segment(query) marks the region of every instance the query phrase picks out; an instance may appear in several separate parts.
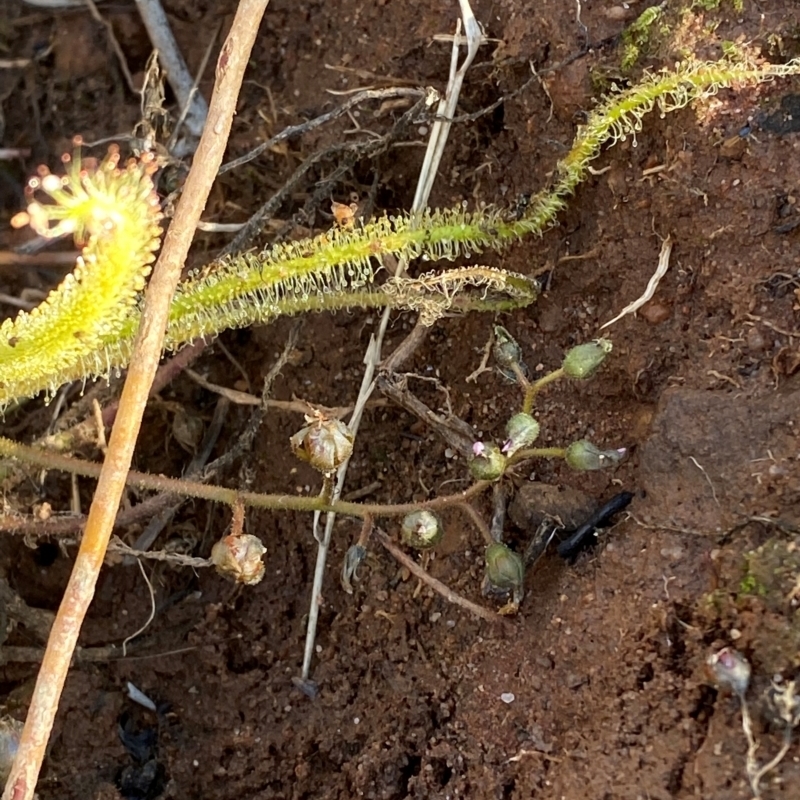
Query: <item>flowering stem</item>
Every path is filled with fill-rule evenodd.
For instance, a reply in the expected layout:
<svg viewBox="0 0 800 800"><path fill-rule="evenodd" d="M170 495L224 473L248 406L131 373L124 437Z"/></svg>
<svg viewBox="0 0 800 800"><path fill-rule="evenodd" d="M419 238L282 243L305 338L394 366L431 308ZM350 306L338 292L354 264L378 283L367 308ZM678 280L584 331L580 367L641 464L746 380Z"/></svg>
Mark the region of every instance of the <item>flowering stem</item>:
<svg viewBox="0 0 800 800"><path fill-rule="evenodd" d="M462 597L441 582L434 578L398 547L387 534L379 529L375 529L373 535L392 555L398 561L420 580L429 586L447 600L469 611L482 619L511 628L510 623L497 613L476 604Z"/></svg>
<svg viewBox="0 0 800 800"><path fill-rule="evenodd" d="M566 457L566 448L551 447L549 448L534 448L521 450L515 453L509 460L509 466L528 459L537 458L562 459Z"/></svg>
<svg viewBox="0 0 800 800"><path fill-rule="evenodd" d="M470 503L464 502L458 502L457 506L471 521L479 531L487 546L493 543L494 539L487 525Z"/></svg>
<svg viewBox="0 0 800 800"><path fill-rule="evenodd" d="M478 481L462 492L421 502L393 504L369 504L338 500L329 502L324 496L299 496L245 492L188 480L154 475L130 470L125 477L125 484L138 489L208 500L235 507L238 500L248 506L276 510L281 510L333 512L363 518L372 515L378 517L392 517L403 516L419 509L439 509L463 502L482 493L492 484L487 481ZM13 458L46 469L55 469L82 476L96 478L100 476L103 465L17 443L0 436L0 457Z"/></svg>
<svg viewBox="0 0 800 800"><path fill-rule="evenodd" d="M525 392L525 396L522 409L524 413L530 414L532 410L535 397L542 388L564 376L564 370L560 368L531 383L529 382Z"/></svg>

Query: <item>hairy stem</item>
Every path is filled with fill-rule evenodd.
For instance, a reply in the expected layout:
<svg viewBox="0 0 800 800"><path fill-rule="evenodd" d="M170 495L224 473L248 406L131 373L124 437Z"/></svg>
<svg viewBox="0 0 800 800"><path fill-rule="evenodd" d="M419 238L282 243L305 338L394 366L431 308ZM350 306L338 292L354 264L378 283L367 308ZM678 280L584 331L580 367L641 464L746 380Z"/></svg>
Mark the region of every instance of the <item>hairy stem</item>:
<svg viewBox="0 0 800 800"><path fill-rule="evenodd" d="M800 60L781 65L722 62L682 64L673 71L649 75L638 85L610 96L591 113L585 125L580 126L569 154L557 164L553 186L534 197L520 219L496 208L483 207L468 213L460 208L379 218L358 227L335 229L317 237L223 259L180 285L170 311L165 347L173 350L198 337L209 338L228 328L266 322L286 313L360 306L371 307L385 305L419 310L428 323L445 311L464 286L477 285L451 271L437 285L435 276L423 276L415 286L406 286L399 279L376 290L374 284L379 258L387 253L403 259L450 259L501 247L527 234L541 234L554 220L605 145L635 135L641 129L643 116L657 107L663 114L715 93L723 87L764 81L800 72ZM20 361L15 368L15 349L39 338L19 335L5 325L0 328L0 405L44 389L52 393L62 382L104 374L128 362L141 311L121 303L98 337L85 335L84 322L62 316L54 297L30 316L39 316L38 326L57 326L59 337L42 337L41 365ZM40 222L55 219L78 230L81 214L96 211L92 202L75 203L68 192L52 190L52 180L40 186L56 200L56 206L32 206ZM131 190L124 200L103 183L106 190L87 194L105 209L113 205L118 216L134 218L143 211L129 208L138 195ZM518 307L535 299L535 291L519 289L526 278L507 274L505 310ZM96 232L97 239L108 233L117 244L113 256L123 252L113 226ZM65 281L61 291L82 283L77 278ZM67 189L81 184L70 179ZM130 229L126 222L117 232ZM138 251L149 253L147 244Z"/></svg>
<svg viewBox="0 0 800 800"><path fill-rule="evenodd" d="M234 490L189 480L149 474L131 470L126 474L125 483L133 488L202 499L234 506L238 497L245 505L265 509L280 510L333 512L363 518L369 515L377 517L392 517L403 516L419 508L434 510L444 508L455 503L461 503L483 492L491 483L483 481L476 482L463 492L414 503L383 504L350 502L341 500L328 502L321 496L303 496L267 494ZM85 477L99 478L103 465L14 442L0 436L0 457L14 458L22 462L46 469L54 469Z"/></svg>

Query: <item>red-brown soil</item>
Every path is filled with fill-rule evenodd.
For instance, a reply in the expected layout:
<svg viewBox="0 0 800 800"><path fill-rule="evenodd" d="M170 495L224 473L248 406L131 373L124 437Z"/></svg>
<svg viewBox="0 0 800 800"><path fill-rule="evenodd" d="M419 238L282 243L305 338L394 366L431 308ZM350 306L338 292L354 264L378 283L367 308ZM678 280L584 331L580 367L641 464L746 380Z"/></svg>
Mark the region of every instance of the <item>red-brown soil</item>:
<svg viewBox="0 0 800 800"><path fill-rule="evenodd" d="M782 731L768 722L763 694L776 674L792 680L800 666L800 613L790 595L799 574L800 274L800 135L790 116L800 88L796 78L731 92L661 119L651 114L639 135L604 152L555 228L480 262L547 277L546 290L534 306L496 319L516 337L534 374L556 368L570 346L597 337L598 327L641 294L655 268L664 237L673 238L671 266L649 307L610 328L615 350L595 379L549 387L538 402L545 446L582 438L632 451L614 470L579 474L556 462L540 462L515 478L517 524L524 524L527 480L580 489L599 504L623 489L636 493L628 513L572 566L550 553L527 574L522 608L505 633L423 589L377 544L372 544L352 596L339 587L342 558L360 531L356 520L338 520L325 584L313 677L320 695L312 701L297 689L316 548L306 514L250 512L245 525L267 545L266 577L259 586L237 589L211 571L145 565L157 599L155 620L130 651L76 664L68 680L39 790L41 800L134 797L193 798L509 798L736 800L749 797L739 701L710 683L704 661L720 646L734 644L752 663L751 702L762 764L780 748ZM579 24L575 3L475 0L474 9L490 40L467 75L460 110L473 113L528 81L530 63L545 76L483 118L454 126L431 205L484 202L507 206L543 186L605 84L622 80L618 35L649 4L584 0ZM370 85L445 86L450 45L432 37L454 31L457 3L344 0L334 3L272 1L259 34L228 149L238 156L281 129L328 110L343 99L328 93ZM124 85L102 28L82 9L51 11L9 0L0 13L2 57L37 58L25 69L1 70L5 146L32 149L24 164L2 162L4 220L21 208L24 180L42 160L54 167L75 133L90 141L128 133L139 117L138 99ZM357 442L347 490L370 486L369 502L414 501L461 488L467 471L462 460L447 457L443 440L391 404L368 411ZM475 314L439 321L405 368L447 386L455 412L481 435L498 438L520 399L519 390L491 371L469 383L496 320ZM274 386L273 397L340 406L353 402L361 380L363 352L378 318L374 312L311 316L303 322L297 349ZM339 120L223 176L204 217L219 222L244 221L315 150L364 136L356 127L384 133L398 113L364 105L356 118ZM790 0L744 1L744 10L697 11L684 39L706 58L718 58L722 41L753 45L774 61L800 53L800 7ZM266 416L252 450L217 481L266 492L317 492L320 479L289 452L288 437L303 424L300 415L278 410ZM153 402L135 458L138 469L179 475L189 459L173 437L177 413L209 420L217 397L182 375ZM105 568L82 638L84 649L118 645L150 616L150 596L139 568L118 563ZM330 200L366 199L374 182L377 211L410 207L426 134L413 130L414 144L359 163L331 188ZM5 577L30 606L55 610L76 548L7 537L0 550ZM456 511L445 513L446 535L428 569L434 576L477 603L499 606L481 595L483 542ZM195 70L212 40L215 58L235 3L165 1L188 65ZM228 334L220 342L237 359L255 393L282 349L293 320ZM203 557L230 522L224 508L193 501L182 506L156 547L185 539ZM132 3L101 4L135 76L143 71L150 48ZM35 472L5 500L17 512L47 500L56 512L69 511L70 477ZM36 666L2 657L0 694L10 714L23 718ZM800 745L796 744L764 783L764 798L799 796ZM59 270L0 268L0 290L9 296L55 284ZM27 441L45 432L53 409L34 404L6 419L5 434ZM216 345L194 367L216 384L247 389L240 371ZM277 216L289 221L334 164L324 161ZM234 443L250 411L237 405L228 416L219 451ZM384 350L389 354L411 329L411 315L394 315ZM200 233L192 263L201 264L228 239ZM630 76L674 62L674 51L646 54ZM126 699L128 680L159 704L155 715ZM505 540L521 551L532 532L508 520ZM409 387L433 408L444 406L432 385L413 380ZM42 646L20 627L9 630L5 646ZM327 199L312 222L318 230L330 225ZM209 95L214 71L208 67L200 88ZM93 483L80 480L84 512ZM490 496L476 505L488 520ZM120 530L130 543L140 530Z"/></svg>

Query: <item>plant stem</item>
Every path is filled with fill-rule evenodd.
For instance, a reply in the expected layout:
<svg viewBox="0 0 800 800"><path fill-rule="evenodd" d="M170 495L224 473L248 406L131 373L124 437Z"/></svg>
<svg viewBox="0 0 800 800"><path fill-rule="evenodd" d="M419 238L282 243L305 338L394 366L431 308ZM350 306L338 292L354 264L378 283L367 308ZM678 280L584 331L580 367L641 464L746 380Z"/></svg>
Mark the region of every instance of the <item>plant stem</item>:
<svg viewBox="0 0 800 800"><path fill-rule="evenodd" d="M147 490L207 500L233 506L239 498L244 505L272 510L333 512L363 518L372 515L379 517L393 517L402 516L418 509L436 510L467 501L485 491L492 483L485 481L476 482L463 492L439 497L427 501L384 505L375 503L368 504L338 500L327 502L320 496L302 496L267 494L252 492L245 492L183 479L155 475L130 470L125 477L124 483L139 490ZM86 477L99 478L103 465L28 446L0 437L0 457L14 458L26 463L46 469L54 469ZM520 451L535 454L540 451Z"/></svg>
<svg viewBox="0 0 800 800"><path fill-rule="evenodd" d="M175 40L161 4L155 0L135 0L136 4L153 46L159 57L185 118L184 125L195 143L201 136L209 111L205 100L200 92L195 90L194 82ZM192 151L187 146L172 154L180 159Z"/></svg>
<svg viewBox="0 0 800 800"><path fill-rule="evenodd" d="M549 448L534 448L517 451L508 461L508 467L528 459L537 458L562 459L566 457L566 449L558 447L551 447Z"/></svg>
<svg viewBox="0 0 800 800"><path fill-rule="evenodd" d="M171 302L193 235L224 153L240 87L261 18L269 0L241 0L229 35L221 51L217 65L217 79L206 125L191 170L147 292L140 328L106 457L96 490L78 555L47 644L18 749L3 795L3 800L31 800L34 792L63 687L84 617L92 598L126 480L149 391L159 362Z"/></svg>
<svg viewBox="0 0 800 800"><path fill-rule="evenodd" d="M523 412L527 414L531 413L533 407L534 399L541 389L564 376L564 371L562 367L533 382L528 384L525 391L525 396L523 404Z"/></svg>
<svg viewBox="0 0 800 800"><path fill-rule="evenodd" d="M511 629L511 625L506 619L495 612L478 605L457 594L444 584L434 578L398 547L387 534L379 529L375 529L373 535L393 557L397 560L413 574L447 600L469 611L479 617L490 622L502 625L507 629Z"/></svg>
<svg viewBox="0 0 800 800"><path fill-rule="evenodd" d="M470 503L464 502L459 502L456 506L468 517L480 533L486 545L490 545L495 541L487 525Z"/></svg>

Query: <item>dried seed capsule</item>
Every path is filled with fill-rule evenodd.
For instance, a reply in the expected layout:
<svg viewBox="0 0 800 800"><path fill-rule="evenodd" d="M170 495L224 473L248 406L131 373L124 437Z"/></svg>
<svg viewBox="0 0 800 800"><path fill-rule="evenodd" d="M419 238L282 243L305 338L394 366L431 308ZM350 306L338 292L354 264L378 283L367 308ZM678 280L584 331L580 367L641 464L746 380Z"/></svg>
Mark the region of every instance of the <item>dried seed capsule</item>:
<svg viewBox="0 0 800 800"><path fill-rule="evenodd" d="M417 549L430 549L442 539L443 531L440 520L432 513L426 510L421 510L408 514L403 520L401 531L402 541L406 544Z"/></svg>
<svg viewBox="0 0 800 800"><path fill-rule="evenodd" d="M520 412L511 417L506 426L507 439L502 448L502 452L509 456L513 455L515 452L532 444L539 437L540 427L538 421L529 414Z"/></svg>
<svg viewBox="0 0 800 800"><path fill-rule="evenodd" d="M577 379L585 379L593 375L602 363L612 348L612 343L604 338L598 340L573 347L566 355L562 363L562 368L567 376Z"/></svg>
<svg viewBox="0 0 800 800"><path fill-rule="evenodd" d="M502 543L497 542L488 546L485 552L486 576L489 585L494 589L501 591L519 593L524 581L524 565L520 556Z"/></svg>
<svg viewBox="0 0 800 800"><path fill-rule="evenodd" d="M473 446L473 457L469 463L469 470L472 476L478 480L496 481L504 474L507 459L498 446L492 443L476 442Z"/></svg>
<svg viewBox="0 0 800 800"><path fill-rule="evenodd" d="M216 568L219 574L233 578L236 582L251 585L259 583L263 578L265 571L265 566L262 559L266 549L258 538L249 534L230 534L214 544L211 553L210 560Z"/></svg>
<svg viewBox="0 0 800 800"><path fill-rule="evenodd" d="M751 668L747 660L739 652L732 648L726 647L716 653L711 654L706 662L711 675L719 685L730 687L738 696L743 697L748 689L751 672Z"/></svg>
<svg viewBox="0 0 800 800"><path fill-rule="evenodd" d="M570 468L580 471L588 471L606 468L620 462L627 452L626 448L607 450L601 450L593 444L587 440L580 440L572 443L566 450L565 459Z"/></svg>
<svg viewBox="0 0 800 800"><path fill-rule="evenodd" d="M494 326L495 342L493 348L493 354L499 370L506 379L513 383L519 381L513 367L517 367L525 377L528 377L528 369L521 356L522 352L520 347L516 341L504 327L498 325Z"/></svg>
<svg viewBox="0 0 800 800"><path fill-rule="evenodd" d="M341 420L321 418L307 418L310 423L290 438L291 447L296 456L324 474L332 474L352 454L354 437L348 427Z"/></svg>

